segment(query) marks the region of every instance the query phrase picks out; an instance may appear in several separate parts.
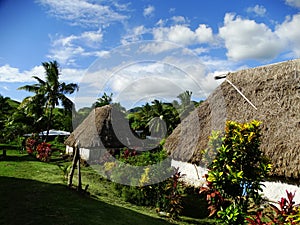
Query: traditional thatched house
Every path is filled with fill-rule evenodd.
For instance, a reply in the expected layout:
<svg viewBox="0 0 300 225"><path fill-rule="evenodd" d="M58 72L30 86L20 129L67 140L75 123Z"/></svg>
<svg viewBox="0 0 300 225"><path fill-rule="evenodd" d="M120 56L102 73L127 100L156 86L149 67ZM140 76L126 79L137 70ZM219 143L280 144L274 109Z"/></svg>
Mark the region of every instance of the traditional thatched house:
<svg viewBox="0 0 300 225"><path fill-rule="evenodd" d="M126 147L131 148L135 148L142 147L143 143L131 130L129 124L128 120L125 119L125 115L118 109L110 105L105 106L96 108L91 111L91 112L79 126L73 131L69 137L65 142L66 146L66 154L73 154L73 148L77 142L80 147L80 152L81 158L91 161L92 160L96 160L100 158L102 154L111 149L116 149Z"/></svg>
<svg viewBox="0 0 300 225"><path fill-rule="evenodd" d="M300 72L300 59L244 70L228 74L225 81L196 109L185 119L181 123L166 140L165 147L172 156L176 160L198 164L201 160L201 150L207 148L207 144L212 130L223 130L226 120L231 120L241 122L248 122L254 119L262 122L262 135L261 150L271 159L273 166L272 175L275 177L281 177L285 179L300 179Z"/></svg>

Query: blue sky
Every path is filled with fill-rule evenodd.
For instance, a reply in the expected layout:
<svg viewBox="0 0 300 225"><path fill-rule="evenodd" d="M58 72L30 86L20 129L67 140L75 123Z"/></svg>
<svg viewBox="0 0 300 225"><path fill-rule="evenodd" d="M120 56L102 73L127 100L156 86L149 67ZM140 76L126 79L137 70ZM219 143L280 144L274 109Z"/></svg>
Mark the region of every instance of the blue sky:
<svg viewBox="0 0 300 225"><path fill-rule="evenodd" d="M154 98L166 98L177 95L180 90L191 89L197 98L204 98L220 83L212 79L215 75L282 61L298 58L300 54L300 0L234 0L230 1L218 0L203 1L195 0L184 1L180 0L136 0L132 1L92 0L66 0L62 1L52 0L0 0L0 94L20 101L31 93L15 90L20 86L34 82L32 75L45 77L40 62L57 60L61 67L61 81L78 83L81 88L77 96L72 97L79 106L88 105L104 91L114 92L115 99L121 101L129 100L130 96L138 96L130 100L132 105ZM136 43L141 47L148 46L146 55L137 52ZM130 48L129 55L125 56L126 47ZM98 76L92 76L96 67ZM150 63L140 63L144 60L152 61ZM186 50L191 52L185 55Z"/></svg>

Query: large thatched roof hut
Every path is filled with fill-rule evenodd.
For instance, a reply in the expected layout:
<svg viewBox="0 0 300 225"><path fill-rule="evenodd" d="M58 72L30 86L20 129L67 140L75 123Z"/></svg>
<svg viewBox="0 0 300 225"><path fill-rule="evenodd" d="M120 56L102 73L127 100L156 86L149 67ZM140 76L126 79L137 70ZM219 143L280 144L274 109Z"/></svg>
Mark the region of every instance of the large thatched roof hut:
<svg viewBox="0 0 300 225"><path fill-rule="evenodd" d="M166 140L165 147L174 159L198 164L201 159L201 155L200 151L206 148L212 130L223 130L226 120L231 120L241 122L248 122L254 119L262 122L262 137L261 148L266 155L271 159L273 166L272 175L289 178L300 178L300 69L300 59L279 63L240 71L228 74L226 80L197 108L186 118L182 122Z"/></svg>

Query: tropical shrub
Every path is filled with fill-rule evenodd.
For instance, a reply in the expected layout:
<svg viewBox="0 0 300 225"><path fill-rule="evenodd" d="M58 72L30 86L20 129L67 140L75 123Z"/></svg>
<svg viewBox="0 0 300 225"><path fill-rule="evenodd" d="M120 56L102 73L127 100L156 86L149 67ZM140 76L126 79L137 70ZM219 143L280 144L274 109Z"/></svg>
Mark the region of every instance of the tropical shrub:
<svg viewBox="0 0 300 225"><path fill-rule="evenodd" d="M277 206L273 204L269 204L270 207L263 210L261 209L257 211L255 215L249 216L245 219L249 222L249 225L293 225L300 224L300 208L297 204L296 206L294 201L295 193L290 192L286 190L287 198L282 197L278 202L278 206Z"/></svg>
<svg viewBox="0 0 300 225"><path fill-rule="evenodd" d="M170 217L174 219L178 218L182 208L182 202L181 200L184 189L183 184L180 179L182 176L179 171L171 166L171 160L167 157L167 153L161 148L152 151L140 152L130 149L124 148L126 149L121 150L118 156L114 156L118 159L118 163L114 162L104 162L104 168L105 172L112 181L114 181L114 187L120 197L129 202L138 205L149 206L156 207L159 212L165 212ZM162 177L166 177L173 174L171 177L162 181ZM129 185L123 185L125 184L131 184Z"/></svg>
<svg viewBox="0 0 300 225"><path fill-rule="evenodd" d="M28 138L26 141L26 149L27 153L31 155L35 152L37 144L37 140L32 138Z"/></svg>
<svg viewBox="0 0 300 225"><path fill-rule="evenodd" d="M166 185L165 186L163 195L164 195L166 201L164 203L164 210L169 213L170 217L173 219L178 219L181 212L183 208L182 205L182 199L184 192L184 187L183 183L180 179L185 175L183 175L179 172L179 168L176 168L175 171L174 175L166 181Z"/></svg>
<svg viewBox="0 0 300 225"><path fill-rule="evenodd" d="M41 142L38 140L34 138L28 138L26 141L26 150L28 154L36 156L36 158L42 161L47 162L50 160L51 154L52 153L51 148L51 144L45 142Z"/></svg>
<svg viewBox="0 0 300 225"><path fill-rule="evenodd" d="M45 142L43 142L39 144L38 145L36 149L36 156L39 160L47 162L50 160L51 154L51 145Z"/></svg>
<svg viewBox="0 0 300 225"><path fill-rule="evenodd" d="M212 133L209 139L208 146L208 148L201 151L201 159L200 166L204 167L208 167L212 162L215 158L217 154L217 149L221 147L222 143L222 132L218 131L212 131Z"/></svg>
<svg viewBox="0 0 300 225"><path fill-rule="evenodd" d="M208 187L210 189L210 193L218 193L218 198L226 199L217 203L224 203L217 207L211 207L217 214L218 221L222 224L244 224L246 215L252 203L260 204L261 198L259 191L261 191L261 183L272 168L267 159L259 148L260 144L260 122L256 121L253 121L249 123L240 123L229 121L226 124L224 135L222 139L222 145L218 148L216 157L208 168L209 168L207 177ZM210 202L214 205L214 200Z"/></svg>

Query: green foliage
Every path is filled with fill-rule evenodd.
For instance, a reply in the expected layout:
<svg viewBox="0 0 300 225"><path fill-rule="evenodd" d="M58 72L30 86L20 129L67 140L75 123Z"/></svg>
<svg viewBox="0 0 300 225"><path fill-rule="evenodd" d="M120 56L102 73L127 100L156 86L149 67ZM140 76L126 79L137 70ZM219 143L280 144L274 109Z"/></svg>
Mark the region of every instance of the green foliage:
<svg viewBox="0 0 300 225"><path fill-rule="evenodd" d="M212 133L209 139L208 146L208 148L204 150L201 151L202 158L201 159L200 165L204 167L208 167L212 162L215 158L217 154L217 149L219 149L221 147L222 143L222 132L218 131L212 131Z"/></svg>
<svg viewBox="0 0 300 225"><path fill-rule="evenodd" d="M269 207L265 207L264 209L260 209L255 213L257 214L249 216L245 219L249 222L250 225L293 225L300 224L300 209L299 205L295 205L295 203L293 200L295 196L295 193L290 192L286 190L287 198L282 197L278 202L278 206L277 206L273 204L269 204Z"/></svg>
<svg viewBox="0 0 300 225"><path fill-rule="evenodd" d="M14 127L12 130L10 126L9 128L9 123L11 119L12 115L17 108L19 104L18 102L14 101L8 97L3 97L0 93L0 130L2 131L0 134L0 141L5 143L9 143L16 135L17 137L17 130L21 128L22 127Z"/></svg>
<svg viewBox="0 0 300 225"><path fill-rule="evenodd" d="M179 172L179 168L176 168L174 175L169 179L166 181L166 185L164 189L164 193L166 201L164 202L165 206L165 210L169 213L171 218L174 219L178 219L181 212L183 208L182 205L182 199L184 192L184 187L182 182L180 179L184 176Z"/></svg>
<svg viewBox="0 0 300 225"><path fill-rule="evenodd" d="M147 103L141 107L137 107L131 110L128 116L132 129L135 130L143 131L142 137L149 135L153 136L166 133L168 135L172 133L172 132L180 122L183 119L188 116L190 112L194 109L195 103L191 100L192 92L186 91L177 96L179 103L176 99L171 103L164 103L156 99L150 103L152 104Z"/></svg>
<svg viewBox="0 0 300 225"><path fill-rule="evenodd" d="M217 221L219 224L228 225L232 225L234 224L241 225L245 223L245 213L241 207L240 205L236 205L234 202L227 207L223 209L223 207L217 214L218 216Z"/></svg>
<svg viewBox="0 0 300 225"><path fill-rule="evenodd" d="M112 93L109 95L107 95L104 91L104 93L100 99L99 97L95 103L94 103L92 107L94 108L99 107L100 107L111 104L112 102L112 98L113 94Z"/></svg>
<svg viewBox="0 0 300 225"><path fill-rule="evenodd" d="M177 219L182 209L182 195L184 191L183 185L180 179L182 176L178 171L171 167L170 159L167 158L167 153L162 149L158 149L154 151L150 151L138 153L134 150L124 149L117 158L122 163L106 162L104 166L105 173L115 182L114 187L120 197L129 202L138 205L149 206L156 207L160 213L162 211L167 213L170 218ZM168 174L173 174L173 176L161 182L161 178ZM129 183L131 186L122 185L122 183ZM134 167L128 167L128 165L132 165ZM154 164L157 166L150 166Z"/></svg>
<svg viewBox="0 0 300 225"><path fill-rule="evenodd" d="M71 112L73 108L73 104L71 100L64 95L71 94L78 90L78 85L74 83L67 84L59 81L60 72L58 63L55 61L52 62L46 62L42 63L45 71L46 77L45 81L40 78L36 76L32 76L38 83L31 85L27 85L17 88L20 90L24 90L35 93L34 95L26 98L23 100L20 106L25 112L25 114L33 119L37 130L33 130L33 132L41 132L40 128L46 127L48 132L53 125L54 115L54 110L57 106L62 105L66 112ZM46 137L47 140L47 134Z"/></svg>
<svg viewBox="0 0 300 225"><path fill-rule="evenodd" d="M224 136L222 139L222 145L218 148L216 157L209 167L207 179L209 185L212 189L212 191L218 191L222 197L232 203L228 206L222 206L219 210L218 214L225 225L226 224L243 224L241 218L246 215L250 207L251 202L258 204L260 203L261 199L259 192L261 189L261 183L269 172L271 168L271 166L259 148L260 142L260 123L257 121L243 124L231 121L227 121Z"/></svg>

